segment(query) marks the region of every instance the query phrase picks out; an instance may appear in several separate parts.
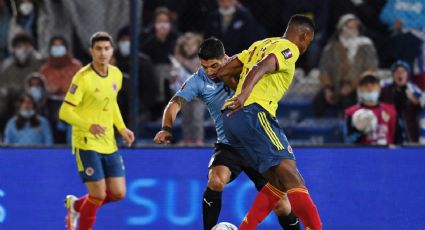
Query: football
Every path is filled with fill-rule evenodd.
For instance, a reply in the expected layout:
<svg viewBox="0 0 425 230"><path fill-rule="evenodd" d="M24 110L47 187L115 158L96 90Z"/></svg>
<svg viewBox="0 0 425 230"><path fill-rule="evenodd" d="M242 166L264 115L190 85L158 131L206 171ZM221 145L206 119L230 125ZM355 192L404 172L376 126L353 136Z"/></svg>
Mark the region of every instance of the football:
<svg viewBox="0 0 425 230"><path fill-rule="evenodd" d="M218 224L213 227L212 230L237 230L238 228L234 225L230 223L226 222L222 222Z"/></svg>
<svg viewBox="0 0 425 230"><path fill-rule="evenodd" d="M370 133L372 132L376 129L378 124L378 120L375 114L371 110L367 109L359 109L353 114L352 119L352 123L354 127L358 130L363 132L364 133Z"/></svg>

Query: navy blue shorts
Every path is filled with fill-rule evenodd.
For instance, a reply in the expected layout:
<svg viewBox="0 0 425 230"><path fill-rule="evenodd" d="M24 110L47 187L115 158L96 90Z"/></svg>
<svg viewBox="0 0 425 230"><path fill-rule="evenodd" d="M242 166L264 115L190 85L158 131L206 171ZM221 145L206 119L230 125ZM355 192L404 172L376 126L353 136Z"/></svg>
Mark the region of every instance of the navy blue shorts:
<svg viewBox="0 0 425 230"><path fill-rule="evenodd" d="M86 182L97 181L107 178L112 177L125 177L125 168L122 156L121 154L117 152L110 154L102 154L94 151L86 150L81 150L77 149L76 154L76 158L78 170L81 178L84 183Z"/></svg>
<svg viewBox="0 0 425 230"><path fill-rule="evenodd" d="M289 159L296 160L292 149L283 131L275 118L271 117L269 113L257 104L251 104L229 117L227 115L231 110L223 110L224 131L227 138L232 146L247 159L254 168L260 172L263 173L272 167L280 164L283 159Z"/></svg>

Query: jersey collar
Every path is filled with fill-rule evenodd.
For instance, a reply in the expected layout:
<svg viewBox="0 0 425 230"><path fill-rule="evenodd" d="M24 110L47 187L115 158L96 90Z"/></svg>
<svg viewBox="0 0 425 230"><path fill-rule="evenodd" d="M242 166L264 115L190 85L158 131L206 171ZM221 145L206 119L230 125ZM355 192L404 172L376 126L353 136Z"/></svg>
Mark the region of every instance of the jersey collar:
<svg viewBox="0 0 425 230"><path fill-rule="evenodd" d="M93 71L99 76L103 78L104 78L108 77L109 73L109 66L106 75L102 75L98 72L97 72L92 63L90 63L90 66Z"/></svg>

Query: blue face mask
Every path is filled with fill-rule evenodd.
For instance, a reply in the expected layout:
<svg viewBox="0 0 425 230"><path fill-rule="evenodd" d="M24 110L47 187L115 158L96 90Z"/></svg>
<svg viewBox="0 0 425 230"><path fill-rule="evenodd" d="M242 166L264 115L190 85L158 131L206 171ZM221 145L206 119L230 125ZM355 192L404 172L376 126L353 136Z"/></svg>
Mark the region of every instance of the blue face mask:
<svg viewBox="0 0 425 230"><path fill-rule="evenodd" d="M42 87L38 86L33 86L29 88L29 92L28 93L32 96L35 101L40 102L43 97L43 91Z"/></svg>
<svg viewBox="0 0 425 230"><path fill-rule="evenodd" d="M125 57L130 55L130 41L122 41L118 43L118 47L120 52L124 57L125 55Z"/></svg>
<svg viewBox="0 0 425 230"><path fill-rule="evenodd" d="M35 111L33 109L31 110L20 110L19 113L22 117L27 118L29 118L35 115Z"/></svg>
<svg viewBox="0 0 425 230"><path fill-rule="evenodd" d="M53 45L50 50L50 55L53 57L57 57L55 58L62 57L66 54L67 50L66 52L66 47L62 45Z"/></svg>
<svg viewBox="0 0 425 230"><path fill-rule="evenodd" d="M375 91L371 92L363 92L359 93L359 97L363 100L372 101L378 101L380 94L380 92L378 91Z"/></svg>

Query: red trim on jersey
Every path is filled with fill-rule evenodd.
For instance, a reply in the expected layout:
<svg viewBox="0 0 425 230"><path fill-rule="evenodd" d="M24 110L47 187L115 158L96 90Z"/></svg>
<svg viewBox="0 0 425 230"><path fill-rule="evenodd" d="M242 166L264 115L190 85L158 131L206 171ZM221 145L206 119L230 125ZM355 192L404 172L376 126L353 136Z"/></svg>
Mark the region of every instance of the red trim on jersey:
<svg viewBox="0 0 425 230"><path fill-rule="evenodd" d="M68 104L74 107L78 106L74 104L65 100L64 99L64 103Z"/></svg>

